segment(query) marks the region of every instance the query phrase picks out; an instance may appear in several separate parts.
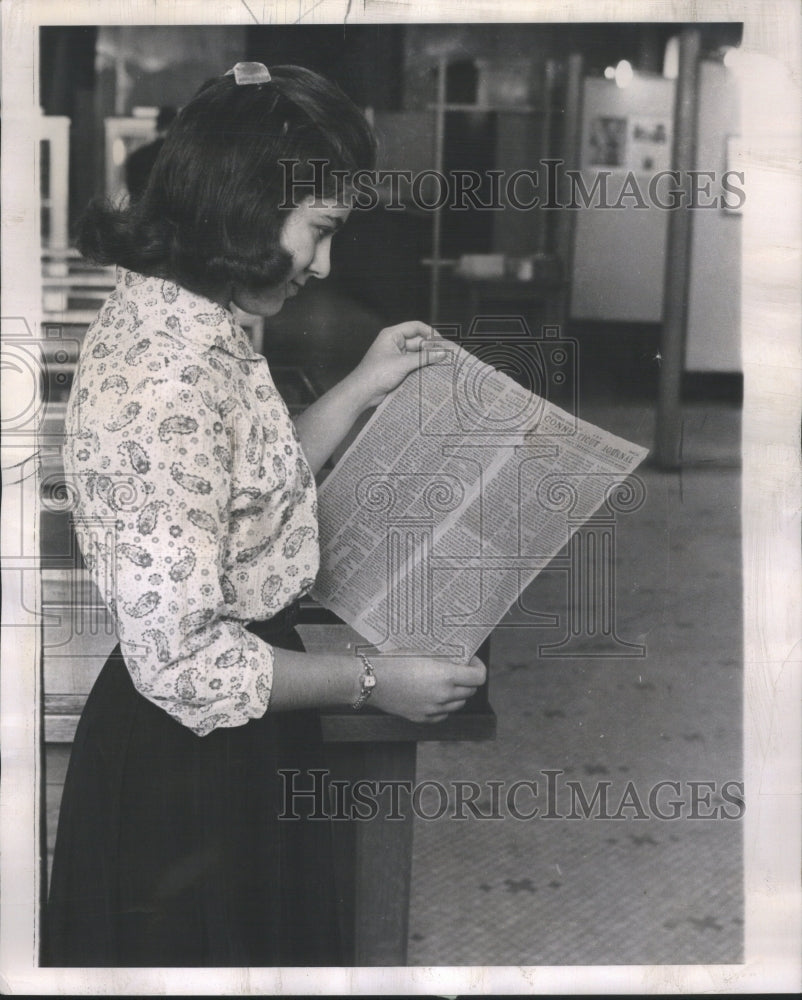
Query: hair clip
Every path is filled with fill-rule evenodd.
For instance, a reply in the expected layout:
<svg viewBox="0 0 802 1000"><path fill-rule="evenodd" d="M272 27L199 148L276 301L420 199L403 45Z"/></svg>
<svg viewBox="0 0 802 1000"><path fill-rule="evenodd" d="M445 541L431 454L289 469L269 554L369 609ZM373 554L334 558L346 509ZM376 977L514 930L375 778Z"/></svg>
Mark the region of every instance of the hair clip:
<svg viewBox="0 0 802 1000"><path fill-rule="evenodd" d="M271 76L267 68L263 63L257 62L239 62L224 75L233 75L237 85L242 85L261 84L270 82Z"/></svg>

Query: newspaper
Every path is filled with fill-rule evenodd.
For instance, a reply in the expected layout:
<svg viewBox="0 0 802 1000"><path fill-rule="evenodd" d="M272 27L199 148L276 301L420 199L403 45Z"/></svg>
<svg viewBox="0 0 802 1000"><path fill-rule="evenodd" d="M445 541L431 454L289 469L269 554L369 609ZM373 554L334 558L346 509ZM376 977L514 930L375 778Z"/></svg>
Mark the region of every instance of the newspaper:
<svg viewBox="0 0 802 1000"><path fill-rule="evenodd" d="M384 400L318 490L322 566L311 595L382 652L401 649L468 660L529 584L576 532L617 490L627 490L624 481L646 455L648 450L597 428L547 401L450 341L438 341L449 350L445 361L418 369Z"/></svg>

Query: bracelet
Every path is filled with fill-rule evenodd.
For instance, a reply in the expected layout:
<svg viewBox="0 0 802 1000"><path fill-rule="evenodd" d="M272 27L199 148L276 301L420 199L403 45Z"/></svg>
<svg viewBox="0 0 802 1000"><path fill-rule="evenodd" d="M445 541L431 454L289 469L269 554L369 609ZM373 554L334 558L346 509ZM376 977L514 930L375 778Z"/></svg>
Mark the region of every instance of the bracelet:
<svg viewBox="0 0 802 1000"><path fill-rule="evenodd" d="M360 710L371 695L377 683L377 679L372 664L365 654L357 651L357 655L361 660L365 669L360 677L360 693L352 708L356 711Z"/></svg>

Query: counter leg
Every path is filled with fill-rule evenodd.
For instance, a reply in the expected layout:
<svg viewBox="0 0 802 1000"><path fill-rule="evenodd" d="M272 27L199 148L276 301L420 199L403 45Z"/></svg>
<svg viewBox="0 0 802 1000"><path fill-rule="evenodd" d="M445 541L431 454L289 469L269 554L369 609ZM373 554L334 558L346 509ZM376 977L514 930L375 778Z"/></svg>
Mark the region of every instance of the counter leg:
<svg viewBox="0 0 802 1000"><path fill-rule="evenodd" d="M332 772L339 779L377 783L378 794L367 797L378 804L378 814L372 819L354 819L333 823L344 941L355 966L405 966L407 959L408 928L413 836L413 818L409 791L415 780L417 745L413 742L379 742L368 744L340 744L334 754ZM366 806L359 806L361 813L366 811Z"/></svg>

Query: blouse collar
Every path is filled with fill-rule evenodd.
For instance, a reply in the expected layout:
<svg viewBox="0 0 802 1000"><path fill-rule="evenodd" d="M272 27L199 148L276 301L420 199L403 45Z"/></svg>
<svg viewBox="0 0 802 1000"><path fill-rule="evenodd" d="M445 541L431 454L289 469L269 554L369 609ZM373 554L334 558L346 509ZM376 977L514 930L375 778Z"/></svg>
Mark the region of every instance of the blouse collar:
<svg viewBox="0 0 802 1000"><path fill-rule="evenodd" d="M262 361L262 356L255 353L247 334L235 320L232 312L210 299L190 291L170 280L148 276L118 266L116 270L116 288L124 300L140 306L155 317L159 317L160 307L167 307L168 312L191 319L192 323L178 323L171 332L203 349L218 348L236 359L248 361Z"/></svg>

